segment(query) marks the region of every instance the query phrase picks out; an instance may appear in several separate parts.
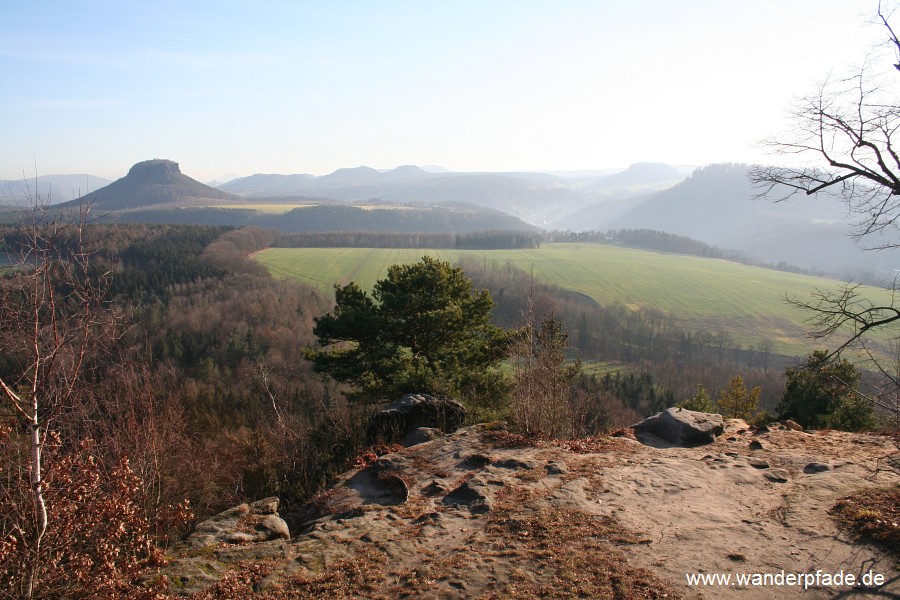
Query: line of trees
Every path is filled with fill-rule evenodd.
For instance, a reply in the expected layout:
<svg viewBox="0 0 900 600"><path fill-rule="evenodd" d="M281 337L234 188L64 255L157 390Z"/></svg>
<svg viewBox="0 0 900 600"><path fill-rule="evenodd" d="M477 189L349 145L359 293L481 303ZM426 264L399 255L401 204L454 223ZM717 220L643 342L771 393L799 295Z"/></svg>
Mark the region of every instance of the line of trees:
<svg viewBox="0 0 900 600"><path fill-rule="evenodd" d="M103 217L106 222L131 223L160 223L167 224L190 223L215 226L274 228L289 232L345 231L386 232L401 231L435 233L522 229L523 223L515 217L496 211L467 208L411 208L394 209L380 208L364 209L359 207L322 202L313 205L295 208L283 213L268 213L252 209L186 206L178 209L160 208L149 208L109 214Z"/></svg>
<svg viewBox="0 0 900 600"><path fill-rule="evenodd" d="M748 256L736 250L720 248L688 237L650 229L620 229L604 231L593 230L580 232L562 231L554 231L546 234L545 241L564 243L597 243L616 244L634 248L708 258L714 258L749 265L802 274L826 276L823 272L815 269L809 269L789 264L783 261L774 264Z"/></svg>
<svg viewBox="0 0 900 600"><path fill-rule="evenodd" d="M290 248L327 247L446 249L503 249L538 248L540 243L540 235L534 232L522 232L497 230L468 233L416 233L352 231L332 232L282 233L275 236L272 246Z"/></svg>

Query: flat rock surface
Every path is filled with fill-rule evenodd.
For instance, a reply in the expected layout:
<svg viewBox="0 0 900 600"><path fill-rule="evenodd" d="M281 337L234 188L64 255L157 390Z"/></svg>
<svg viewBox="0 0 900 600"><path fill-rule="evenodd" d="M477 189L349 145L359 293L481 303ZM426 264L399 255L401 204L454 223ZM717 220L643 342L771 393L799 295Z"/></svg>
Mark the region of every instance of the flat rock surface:
<svg viewBox="0 0 900 600"><path fill-rule="evenodd" d="M571 443L529 443L508 433L477 425L384 457L365 469L350 471L315 501L320 518L291 527L294 538L261 544L219 545L207 550L214 569L196 565L196 555L184 558L183 590L207 587L227 570L247 569L247 562L265 567L254 585L262 597L338 597L342 588L355 598L608 597L623 586L635 597L740 598L883 598L900 596L898 560L842 531L827 512L838 499L860 489L899 483L900 477L893 469L877 469L897 448L890 437L839 432L803 432L780 426L756 434L741 421L726 421L724 434L711 444L692 448L647 446L629 437L603 438ZM818 570L859 574L872 570L888 582L876 590L837 586L813 588L723 585L687 586L686 574L814 573ZM175 560L167 572L177 575L180 561Z"/></svg>

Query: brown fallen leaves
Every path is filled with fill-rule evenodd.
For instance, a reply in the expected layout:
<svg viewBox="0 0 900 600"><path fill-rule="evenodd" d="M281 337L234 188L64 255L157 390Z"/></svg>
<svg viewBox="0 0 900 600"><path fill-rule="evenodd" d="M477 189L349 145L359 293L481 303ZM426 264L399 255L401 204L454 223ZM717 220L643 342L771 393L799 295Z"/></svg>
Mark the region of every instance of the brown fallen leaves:
<svg viewBox="0 0 900 600"><path fill-rule="evenodd" d="M868 489L842 499L831 509L831 514L857 534L880 544L900 559L900 484L892 487Z"/></svg>

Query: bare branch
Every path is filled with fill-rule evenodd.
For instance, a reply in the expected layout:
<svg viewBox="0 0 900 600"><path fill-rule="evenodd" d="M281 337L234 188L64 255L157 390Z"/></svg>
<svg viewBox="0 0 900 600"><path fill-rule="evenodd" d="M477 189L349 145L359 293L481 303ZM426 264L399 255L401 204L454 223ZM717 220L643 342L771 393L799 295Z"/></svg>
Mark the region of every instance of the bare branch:
<svg viewBox="0 0 900 600"><path fill-rule="evenodd" d="M888 32L889 43L893 48L899 63L892 65L900 72L900 41L888 21L888 18L884 14L882 10L882 4L880 0L879 2L877 11L877 15L881 22Z"/></svg>
<svg viewBox="0 0 900 600"><path fill-rule="evenodd" d="M773 154L806 159L806 166L753 166L749 179L757 189L756 198L766 197L776 201L785 201L797 194L813 196L826 192L843 200L854 220L854 237L858 242L874 234L898 231L900 215L900 158L893 137L900 127L900 111L897 74L900 63L892 64L889 71L877 68L881 55L872 54L847 77L830 77L810 94L796 101L790 111L795 127L781 135L762 142ZM879 2L876 22L883 27L896 62L900 60L900 43L890 23L893 13L886 13ZM895 236L874 246L879 249L899 247L900 241Z"/></svg>
<svg viewBox="0 0 900 600"><path fill-rule="evenodd" d="M849 283L836 291L816 289L810 301L792 297L785 300L808 313L807 323L812 329L808 335L814 339L823 339L842 333L846 335L843 342L827 356L828 360L837 356L846 349L864 340L865 336L874 329L883 327L896 322L900 324L900 306L896 301L896 286L889 305L875 305L859 292L860 285Z"/></svg>
<svg viewBox="0 0 900 600"><path fill-rule="evenodd" d="M0 277L0 351L9 361L0 377L0 400L9 403L29 431L30 443L27 465L34 526L28 538L31 560L26 567L31 574L24 585L25 597L32 597L38 593L34 588L35 574L42 558L41 541L47 529L51 509L44 494L42 458L53 421L73 402L81 387L86 362L96 349L96 333L116 317L104 304L106 276L93 277L82 227L86 213L83 209L74 217L61 213L52 213L34 197L30 213L19 228L19 262Z"/></svg>

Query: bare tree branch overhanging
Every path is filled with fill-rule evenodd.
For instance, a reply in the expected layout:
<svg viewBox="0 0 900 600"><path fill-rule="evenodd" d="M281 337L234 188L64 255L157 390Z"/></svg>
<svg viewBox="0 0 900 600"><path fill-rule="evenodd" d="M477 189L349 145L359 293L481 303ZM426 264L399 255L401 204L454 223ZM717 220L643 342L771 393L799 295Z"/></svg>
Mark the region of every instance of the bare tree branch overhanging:
<svg viewBox="0 0 900 600"><path fill-rule="evenodd" d="M883 46L890 52L872 52L850 75L843 77L831 76L812 93L796 101L788 113L794 126L781 135L763 141L766 147L790 166L755 165L750 171L750 180L758 189L756 197L782 201L798 197L822 195L842 200L852 225L854 239L865 249L893 251L900 247L900 100L900 42L891 24L894 10L886 10L879 1L873 21L887 34ZM882 388L872 395L861 394L884 412L897 414L900 390L900 337L892 331L900 322L897 281L895 277L889 298L876 301L858 285L849 282L837 290L816 290L809 299L787 298L789 302L808 313L809 336L816 340L840 340L836 348L828 353L826 360L835 359L851 347L881 375ZM885 351L892 344L897 348Z"/></svg>
<svg viewBox="0 0 900 600"><path fill-rule="evenodd" d="M900 305L897 301L897 290L895 285L889 302L882 304L875 304L867 297L860 293L860 285L849 283L836 290L816 290L809 301L796 298L788 298L788 302L808 312L807 324L812 328L808 336L817 340L824 340L836 335L845 335L844 341L828 357L837 356L844 350L857 344L871 356L875 356L866 342L866 336L873 330L894 323L900 323Z"/></svg>
<svg viewBox="0 0 900 600"><path fill-rule="evenodd" d="M832 195L842 198L855 225L854 237L872 249L900 248L900 239L896 234L900 226L900 93L900 41L889 22L895 11L886 11L879 2L874 21L887 32L886 44L896 62L888 69L878 68L879 58L884 59L884 53L871 55L849 77L828 79L811 94L796 101L790 112L794 126L789 132L764 142L773 153L784 157L808 159L804 167L754 165L749 178L759 191L757 196L783 201L796 196ZM893 295L890 304L875 306L859 293L859 285L848 284L838 291L817 291L809 301L790 298L790 302L809 312L813 339L823 339L839 332L848 335L832 356L861 341L872 330L900 321L900 309Z"/></svg>
<svg viewBox="0 0 900 600"><path fill-rule="evenodd" d="M855 227L853 237L869 249L886 249L900 246L896 233L900 227L900 138L897 132L900 127L900 42L890 24L892 13L886 13L879 4L876 21L887 30L888 42L898 62L887 69L883 67L883 53L872 55L848 77L830 77L811 94L796 101L789 112L794 127L780 136L764 140L763 144L775 154L794 161L803 160L803 166L776 166L756 165L751 169L750 178L759 191L757 196L782 201L792 197L825 194L842 198Z"/></svg>
<svg viewBox="0 0 900 600"><path fill-rule="evenodd" d="M811 329L807 335L816 340L827 340L837 337L843 341L825 356L824 361L838 360L843 352L852 348L858 357L879 375L870 394L856 389L857 394L888 415L885 422L890 428L900 425L900 350L900 335L889 336L889 328L900 324L900 305L898 301L898 287L895 279L889 299L875 304L858 284L848 283L836 290L817 289L808 300L792 297L787 298L788 302L804 310L809 315L806 321ZM876 330L880 333L873 338L870 334Z"/></svg>

